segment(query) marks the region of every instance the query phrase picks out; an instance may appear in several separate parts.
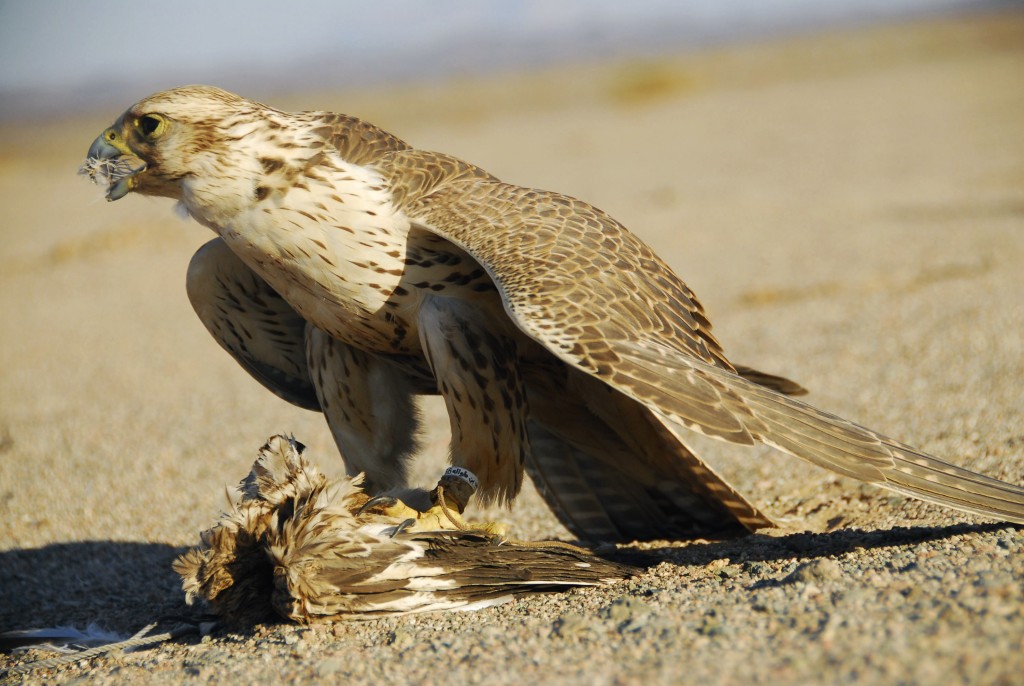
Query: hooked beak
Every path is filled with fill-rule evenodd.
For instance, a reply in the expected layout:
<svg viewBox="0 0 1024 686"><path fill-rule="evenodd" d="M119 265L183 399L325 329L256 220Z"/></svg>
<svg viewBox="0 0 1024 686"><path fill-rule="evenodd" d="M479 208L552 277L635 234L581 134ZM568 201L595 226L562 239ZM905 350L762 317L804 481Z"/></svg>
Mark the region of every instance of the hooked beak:
<svg viewBox="0 0 1024 686"><path fill-rule="evenodd" d="M110 127L100 134L89 148L86 161L80 169L80 173L88 176L96 183L107 183L108 187L106 196L108 201L118 200L136 187L138 175L146 170L146 163L137 157L116 127Z"/></svg>
<svg viewBox="0 0 1024 686"><path fill-rule="evenodd" d="M87 155L89 158L106 159L112 159L124 154L131 154L131 151L124 142L122 136L112 127L104 131L91 145Z"/></svg>

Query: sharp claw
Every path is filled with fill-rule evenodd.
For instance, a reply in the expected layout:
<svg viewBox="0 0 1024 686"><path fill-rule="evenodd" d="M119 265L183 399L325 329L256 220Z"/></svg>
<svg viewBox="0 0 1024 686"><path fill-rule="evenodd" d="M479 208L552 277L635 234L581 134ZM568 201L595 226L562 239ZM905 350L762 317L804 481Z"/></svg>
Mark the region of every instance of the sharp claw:
<svg viewBox="0 0 1024 686"><path fill-rule="evenodd" d="M403 521L395 527L393 532L391 533L390 538L394 538L407 529L415 525L417 520L410 518Z"/></svg>
<svg viewBox="0 0 1024 686"><path fill-rule="evenodd" d="M396 498L388 496L378 496L371 498L358 509L356 513L357 516L361 515L369 508L379 505L383 505L385 508L393 506L399 501Z"/></svg>
<svg viewBox="0 0 1024 686"><path fill-rule="evenodd" d="M504 526L493 522L477 523L467 523L461 515L462 502L447 495L444 485L439 484L430 495L434 505L425 511L419 511L409 506L399 498L383 495L370 498L356 510L356 516L360 516L372 509L377 509L375 513L400 520L388 535L393 538L404 532L415 531L446 531L479 532L503 540L507 539Z"/></svg>

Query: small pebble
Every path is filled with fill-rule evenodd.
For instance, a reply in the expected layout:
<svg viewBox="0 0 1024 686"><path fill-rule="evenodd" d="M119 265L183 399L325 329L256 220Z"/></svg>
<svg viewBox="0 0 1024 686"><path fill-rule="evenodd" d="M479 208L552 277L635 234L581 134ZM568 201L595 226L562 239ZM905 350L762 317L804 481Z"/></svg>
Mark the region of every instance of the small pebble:
<svg viewBox="0 0 1024 686"><path fill-rule="evenodd" d="M783 583L801 582L806 583L811 582L834 581L842 578L842 568L836 561L829 558L818 558L818 559L802 564L784 579Z"/></svg>

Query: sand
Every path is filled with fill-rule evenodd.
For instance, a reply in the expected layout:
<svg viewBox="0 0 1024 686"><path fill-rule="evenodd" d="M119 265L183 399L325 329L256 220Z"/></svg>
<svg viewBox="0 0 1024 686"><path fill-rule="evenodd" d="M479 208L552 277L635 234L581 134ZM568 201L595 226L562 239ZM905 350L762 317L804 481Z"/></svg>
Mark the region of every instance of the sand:
<svg viewBox="0 0 1024 686"><path fill-rule="evenodd" d="M810 402L983 473L1024 484L1024 14L906 24L728 49L653 62L591 66L365 93L311 93L271 99L282 108L335 109L368 118L421 147L457 154L512 182L571 193L607 210L658 250L701 297L730 358L796 379L812 390ZM280 626L182 639L151 650L111 655L28 676L29 682L172 683L370 680L377 683L807 683L1018 683L1024 667L1024 535L1017 528L923 504L826 473L766 449L736 450L710 445L707 453L735 484L785 523L778 531L729 542L662 542L624 547L627 555L650 566L636 579L605 589L523 600L487 611L302 628ZM0 630L95 622L127 634L163 616L188 613L169 562L213 522L224 503L224 488L245 475L258 447L272 433L292 431L326 472L341 473L340 461L320 416L288 406L262 390L215 345L191 311L183 290L184 270L193 251L211 237L205 229L174 217L168 201L133 198L110 204L74 173L93 137L130 103L113 101L107 113L0 129L0 198L4 204L0 316ZM493 512L523 538L568 536L529 489L512 512ZM426 403L429 430L416 478L430 484L443 462L447 422L436 403ZM0 667L46 656L0 656Z"/></svg>

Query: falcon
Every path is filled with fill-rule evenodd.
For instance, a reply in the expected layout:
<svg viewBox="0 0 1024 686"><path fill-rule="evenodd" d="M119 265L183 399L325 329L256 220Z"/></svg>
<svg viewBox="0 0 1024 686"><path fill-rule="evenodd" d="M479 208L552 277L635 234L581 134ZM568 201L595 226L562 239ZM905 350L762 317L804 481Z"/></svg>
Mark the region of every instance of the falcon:
<svg viewBox="0 0 1024 686"><path fill-rule="evenodd" d="M189 86L157 93L133 105L92 143L83 171L106 186L110 201L132 193L175 199L181 211L218 234L191 259L186 288L197 314L218 343L263 385L292 404L323 412L350 474L365 473L367 491L377 493L405 485L407 461L417 448L416 395L441 394L451 421L450 463L475 474L482 502L510 503L520 490L525 471L561 521L580 539L609 541L722 537L771 526L771 520L706 465L684 442L691 431L742 446L764 443L835 472L931 502L1005 521L1024 523L1024 488L965 470L791 397L804 391L797 383L729 362L696 296L656 253L604 211L565 195L504 183L480 168L445 154L418 150L368 122L328 112L286 113L210 86Z"/></svg>
<svg viewBox="0 0 1024 686"><path fill-rule="evenodd" d="M304 456L304 446L293 438L279 435L269 438L239 489L240 494L215 526L201 534L202 543L174 561L189 603L202 598L229 625L244 626L279 617L305 624L321 620L363 619L437 611L473 611L501 604L523 594L559 591L575 587L608 585L639 571L634 568L598 557L583 549L556 542L516 543L480 530L438 530L422 527L420 521L395 519L360 487L362 476L348 477L332 483Z"/></svg>

